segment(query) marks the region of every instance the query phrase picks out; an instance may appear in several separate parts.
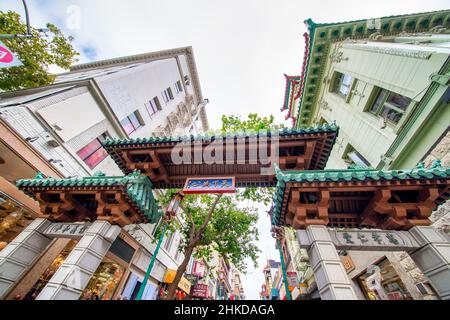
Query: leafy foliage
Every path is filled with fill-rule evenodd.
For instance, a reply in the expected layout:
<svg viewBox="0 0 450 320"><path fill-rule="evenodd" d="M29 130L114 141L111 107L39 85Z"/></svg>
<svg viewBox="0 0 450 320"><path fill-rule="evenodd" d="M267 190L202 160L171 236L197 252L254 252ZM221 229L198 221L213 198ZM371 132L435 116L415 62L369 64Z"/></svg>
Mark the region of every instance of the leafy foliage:
<svg viewBox="0 0 450 320"><path fill-rule="evenodd" d="M237 132L257 132L260 130L274 129L278 129L283 128L283 125L274 124L274 118L273 114L268 117L261 117L256 114L249 114L247 120L241 120L239 116L232 115L230 116L223 115L221 121L222 119L222 133Z"/></svg>
<svg viewBox="0 0 450 320"><path fill-rule="evenodd" d="M55 76L49 73L48 69L50 65L55 65L67 70L74 62L78 61L76 57L79 55L72 47L73 36L65 37L60 30L55 25L48 23L46 26L48 30L48 37L42 36L36 28L31 28L32 38L24 38L2 39L8 48L15 53L22 62L23 66L0 69L0 89L7 90L15 90L25 88L29 88L51 84L54 80ZM4 12L0 10L0 29L2 34L26 34L27 27L20 19L20 15L15 12L11 11Z"/></svg>

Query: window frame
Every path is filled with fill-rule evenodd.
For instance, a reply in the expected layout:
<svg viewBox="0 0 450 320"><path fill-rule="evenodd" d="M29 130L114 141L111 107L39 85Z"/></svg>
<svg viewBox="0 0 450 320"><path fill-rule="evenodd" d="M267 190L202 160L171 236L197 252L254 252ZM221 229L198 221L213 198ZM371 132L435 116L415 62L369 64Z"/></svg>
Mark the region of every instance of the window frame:
<svg viewBox="0 0 450 320"><path fill-rule="evenodd" d="M129 135L135 132L140 128L144 126L144 124L139 112L139 110L135 110L135 111L131 113L121 120L120 119L120 123L122 127L128 135ZM126 120L130 123L133 128L133 130L129 132L127 132L122 123L125 119ZM133 122L130 117L130 116L134 115L139 125L140 126L135 126Z"/></svg>
<svg viewBox="0 0 450 320"><path fill-rule="evenodd" d="M348 102L350 98L355 85L357 79L353 76L339 71L335 71L335 73L332 83L331 81L330 91L334 93ZM351 78L351 80L348 86L343 85L348 88L348 95L344 95L340 90L343 84L344 78L347 76Z"/></svg>
<svg viewBox="0 0 450 320"><path fill-rule="evenodd" d="M94 169L102 162L108 157L108 155L107 151L103 148L102 141L103 141L109 138L110 136L106 130L105 132L101 134L101 135L94 139L76 152L80 159L92 170ZM84 157L80 155L81 152L94 142L98 142L99 146L99 147L92 151L90 151L88 155ZM97 153L101 150L103 150L100 160L96 159L95 165L92 165L90 162L86 161L91 158Z"/></svg>
<svg viewBox="0 0 450 320"><path fill-rule="evenodd" d="M411 108L410 107L414 104L414 100L410 98L393 91L388 90L381 87L376 87L374 91L373 95L369 101L365 110L365 111L375 117L384 119L385 122L392 127L396 127L400 125L408 112ZM387 101L392 94L396 94L409 99L409 103L406 106L404 110ZM382 116L383 111L386 107L401 115L398 121L395 122ZM383 92L387 93L380 102L378 106L375 111L372 111L373 108L378 99Z"/></svg>

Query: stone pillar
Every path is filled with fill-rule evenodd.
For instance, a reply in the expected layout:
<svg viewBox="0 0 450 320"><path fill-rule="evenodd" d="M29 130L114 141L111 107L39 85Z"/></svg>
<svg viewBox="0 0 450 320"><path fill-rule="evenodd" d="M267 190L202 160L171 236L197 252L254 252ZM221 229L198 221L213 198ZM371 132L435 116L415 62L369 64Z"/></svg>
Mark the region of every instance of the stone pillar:
<svg viewBox="0 0 450 320"><path fill-rule="evenodd" d="M450 300L450 239L444 234L434 227L430 226L420 226L410 229L410 233L417 239L421 246L421 248L409 254L416 264L430 281L433 287L437 292L440 298L444 300Z"/></svg>
<svg viewBox="0 0 450 320"><path fill-rule="evenodd" d="M45 250L51 242L53 240L43 234L51 223L49 220L39 218L36 219L28 226L10 243L0 252L0 299L3 299L22 277L32 266L35 261Z"/></svg>
<svg viewBox="0 0 450 320"><path fill-rule="evenodd" d="M78 300L82 292L86 287L90 279L100 264L113 242L120 233L120 227L111 225L108 221L95 221L87 230L81 239L63 263L58 269L35 300Z"/></svg>
<svg viewBox="0 0 450 320"><path fill-rule="evenodd" d="M350 281L326 226L321 226L316 225L312 226L308 226L304 234L307 238L299 236L300 245L303 247L307 246L311 266L313 270L317 286L322 300L356 300L357 298Z"/></svg>

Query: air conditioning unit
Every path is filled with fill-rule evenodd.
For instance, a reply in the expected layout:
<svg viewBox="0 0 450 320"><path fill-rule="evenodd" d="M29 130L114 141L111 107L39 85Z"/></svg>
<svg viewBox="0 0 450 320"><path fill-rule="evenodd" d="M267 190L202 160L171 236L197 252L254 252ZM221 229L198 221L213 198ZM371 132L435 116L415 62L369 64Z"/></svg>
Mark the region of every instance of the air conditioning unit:
<svg viewBox="0 0 450 320"><path fill-rule="evenodd" d="M60 146L59 142L51 136L50 135L46 135L48 136L45 136L45 139L46 143L52 147L56 147Z"/></svg>

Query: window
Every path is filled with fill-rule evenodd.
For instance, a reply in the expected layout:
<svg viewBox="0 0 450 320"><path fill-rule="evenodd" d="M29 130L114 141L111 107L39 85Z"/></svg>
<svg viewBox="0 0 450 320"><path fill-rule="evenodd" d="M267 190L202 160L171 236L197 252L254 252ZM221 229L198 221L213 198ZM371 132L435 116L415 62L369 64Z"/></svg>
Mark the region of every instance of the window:
<svg viewBox="0 0 450 320"><path fill-rule="evenodd" d="M148 102L148 104L146 104L147 109L149 112L150 116L161 110L162 110L161 104L160 103L158 97L154 97L153 99Z"/></svg>
<svg viewBox="0 0 450 320"><path fill-rule="evenodd" d="M183 92L183 88L180 81L177 81L175 84L176 93L179 94L177 93Z"/></svg>
<svg viewBox="0 0 450 320"><path fill-rule="evenodd" d="M354 78L349 75L338 73L335 82L334 92L335 92L344 97L346 97L349 95L353 79Z"/></svg>
<svg viewBox="0 0 450 320"><path fill-rule="evenodd" d="M166 239L165 243L164 244L164 248L168 251L170 251L170 248L174 239L175 235L175 232L172 232Z"/></svg>
<svg viewBox="0 0 450 320"><path fill-rule="evenodd" d="M134 132L139 128L142 127L143 123L140 117L139 112L137 110L125 118L120 122L123 128L128 135Z"/></svg>
<svg viewBox="0 0 450 320"><path fill-rule="evenodd" d="M103 147L102 148L101 142L108 138L108 134L104 133L77 152L78 156L87 164L90 169L93 169L109 155Z"/></svg>
<svg viewBox="0 0 450 320"><path fill-rule="evenodd" d="M175 99L174 98L174 96L172 92L172 90L170 87L166 89L167 92L170 99L171 100Z"/></svg>
<svg viewBox="0 0 450 320"><path fill-rule="evenodd" d="M347 145L343 153L342 158L348 165L355 165L361 167L370 167L370 163L357 151L356 151L352 145L348 144Z"/></svg>
<svg viewBox="0 0 450 320"><path fill-rule="evenodd" d="M162 110L162 108L158 97L156 95L153 99L154 104L158 110Z"/></svg>
<svg viewBox="0 0 450 320"><path fill-rule="evenodd" d="M190 83L189 76L187 75L185 75L184 78L185 85L190 85Z"/></svg>
<svg viewBox="0 0 450 320"><path fill-rule="evenodd" d="M385 119L388 122L395 124L399 122L412 100L409 98L385 89L380 89L376 96L373 103L370 107L368 111L373 114Z"/></svg>
<svg viewBox="0 0 450 320"><path fill-rule="evenodd" d="M166 90L165 89L162 93L163 99L166 104L170 101L170 99Z"/></svg>

